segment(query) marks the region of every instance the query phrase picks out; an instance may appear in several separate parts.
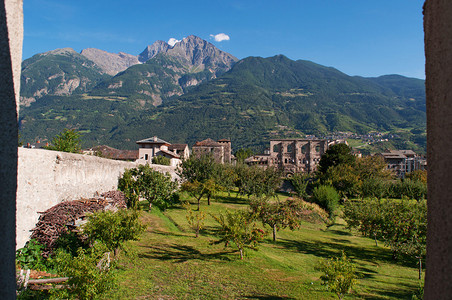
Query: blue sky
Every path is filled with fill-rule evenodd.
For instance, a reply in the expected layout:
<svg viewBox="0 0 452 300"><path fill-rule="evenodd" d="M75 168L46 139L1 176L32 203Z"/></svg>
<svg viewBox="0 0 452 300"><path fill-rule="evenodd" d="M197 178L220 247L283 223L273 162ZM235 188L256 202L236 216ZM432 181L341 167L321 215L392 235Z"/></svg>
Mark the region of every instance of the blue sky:
<svg viewBox="0 0 452 300"><path fill-rule="evenodd" d="M35 54L59 48L70 47L79 52L85 48L96 48L115 53L122 51L136 56L148 45L157 40L181 39L192 34L209 41L222 50L230 53L240 59L250 56L267 57L282 54L294 60L302 59L337 68L348 75L377 76L388 74L399 74L410 77L424 78L424 55L422 13L423 0L259 0L194 0L190 1L170 0L131 0L127 1L83 0L64 1L60 0L26 0L24 4L24 40L23 59L28 58ZM227 35L230 40L215 41L214 36L221 33Z"/></svg>

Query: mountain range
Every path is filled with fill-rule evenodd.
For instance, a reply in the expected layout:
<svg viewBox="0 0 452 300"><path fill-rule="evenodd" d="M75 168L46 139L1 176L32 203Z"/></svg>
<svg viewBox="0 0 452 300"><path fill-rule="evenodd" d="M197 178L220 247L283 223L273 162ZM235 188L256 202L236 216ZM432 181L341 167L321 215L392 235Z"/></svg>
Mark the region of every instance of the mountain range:
<svg viewBox="0 0 452 300"><path fill-rule="evenodd" d="M425 89L423 80L394 75L369 78L347 75L333 68L302 60L293 61L282 55L267 58L251 57L240 60L196 36L190 36L172 46L160 40L147 47L137 56L124 53L113 54L97 49L86 49L78 53L68 48L38 54L22 63L20 127L22 137L27 140L50 139L65 127L74 128L82 132L85 146L104 144L124 149L136 148L135 141L155 135L174 143L192 143L205 138L231 138L234 148L266 146L270 138L283 137L301 137L307 134L323 135L334 132L352 132L362 134L374 131L396 134L402 138L397 145L422 151L425 147Z"/></svg>

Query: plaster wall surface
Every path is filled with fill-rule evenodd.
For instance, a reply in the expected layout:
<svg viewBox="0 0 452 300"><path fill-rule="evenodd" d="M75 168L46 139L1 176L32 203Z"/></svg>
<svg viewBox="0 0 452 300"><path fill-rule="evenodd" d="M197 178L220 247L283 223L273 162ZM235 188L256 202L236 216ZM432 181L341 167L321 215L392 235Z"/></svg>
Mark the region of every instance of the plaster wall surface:
<svg viewBox="0 0 452 300"><path fill-rule="evenodd" d="M34 228L40 215L38 212L42 212L63 201L92 197L103 192L117 189L118 178L126 168L135 168L138 163L113 160L93 156L38 149L18 148L18 177L16 227L16 248L23 247L31 234L30 230ZM162 172L169 172L173 178L178 178L173 167L150 165L155 169Z"/></svg>

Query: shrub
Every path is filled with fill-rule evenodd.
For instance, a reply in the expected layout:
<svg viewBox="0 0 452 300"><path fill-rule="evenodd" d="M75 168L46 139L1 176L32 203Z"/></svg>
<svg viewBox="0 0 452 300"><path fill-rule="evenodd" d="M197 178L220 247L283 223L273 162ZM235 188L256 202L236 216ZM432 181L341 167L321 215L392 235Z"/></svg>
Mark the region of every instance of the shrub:
<svg viewBox="0 0 452 300"><path fill-rule="evenodd" d="M55 299L96 299L103 294L116 286L116 282L112 267L108 258L109 253L106 253L107 250L104 245L97 243L91 248L86 250L80 247L77 252L77 256L73 257L68 253L60 249L52 260L56 270L70 279L67 282L66 288L62 290L56 289L51 291Z"/></svg>
<svg viewBox="0 0 452 300"><path fill-rule="evenodd" d="M169 158L162 156L154 156L152 160L152 163L155 164L163 165L167 165L169 166L171 162Z"/></svg>
<svg viewBox="0 0 452 300"><path fill-rule="evenodd" d="M138 212L133 210L120 210L116 212L107 211L103 212L97 212L88 216L88 223L84 224L83 231L88 237L88 240L92 242L92 243L97 240L106 245L107 249L115 252L115 256L117 256L119 249L123 247L124 242L131 240L137 240L146 227L138 220Z"/></svg>
<svg viewBox="0 0 452 300"><path fill-rule="evenodd" d="M212 215L213 218L220 224L221 228L219 231L220 240L212 243L217 244L224 242L227 246L231 241L236 246L239 251L241 260L242 258L243 260L245 248L249 248L257 251L257 245L263 239L265 232L257 227L252 221L249 213L245 211L237 211L233 212L227 211L225 215L221 214L218 216Z"/></svg>
<svg viewBox="0 0 452 300"><path fill-rule="evenodd" d="M171 205L178 202L178 196L176 193L177 183L172 180L171 176L154 170L148 165L141 165L137 168L127 169L118 180L118 189L124 192L126 198L127 206L130 208L136 209L138 204L139 196L143 197L149 201L149 205L150 209L154 205L163 210L167 208Z"/></svg>
<svg viewBox="0 0 452 300"><path fill-rule="evenodd" d="M313 202L317 203L329 213L329 217L332 218L336 216L340 198L338 192L331 186L325 185L321 185L313 189L312 198Z"/></svg>
<svg viewBox="0 0 452 300"><path fill-rule="evenodd" d="M75 153L79 153L81 150L81 146L80 133L72 129L67 129L65 128L60 134L53 138L50 146L46 147L46 149L51 150L66 152Z"/></svg>
<svg viewBox="0 0 452 300"><path fill-rule="evenodd" d="M17 250L16 253L16 260L19 266L24 269L29 269L45 271L47 269L46 267L45 260L42 256L42 251L44 248L44 246L34 239L32 239L26 243L25 247Z"/></svg>
<svg viewBox="0 0 452 300"><path fill-rule="evenodd" d="M324 273L320 278L327 286L329 290L337 295L339 299L343 299L343 296L348 293L353 286L357 284L357 280L356 269L355 265L347 258L344 252L342 252L342 255L339 259L338 257L327 260L322 261L317 269Z"/></svg>

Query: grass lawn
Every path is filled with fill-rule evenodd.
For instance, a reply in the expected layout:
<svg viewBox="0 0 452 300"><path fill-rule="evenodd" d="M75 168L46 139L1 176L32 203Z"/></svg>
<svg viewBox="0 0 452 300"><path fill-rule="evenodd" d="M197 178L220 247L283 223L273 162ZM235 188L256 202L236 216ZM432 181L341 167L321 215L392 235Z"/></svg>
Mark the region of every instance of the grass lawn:
<svg viewBox="0 0 452 300"><path fill-rule="evenodd" d="M130 248L134 255L122 256L118 273L119 283L118 288L105 295L105 299L338 299L335 295L328 292L319 279L321 272L314 270L320 260L340 255L342 249L353 260L361 277L352 294L347 295L346 299L410 299L417 290L418 285L416 259L404 258L396 262L392 261L390 250L382 246L376 247L374 240L353 235L346 229L343 221L339 218L336 224L328 228L323 224L303 223L299 230L293 231L287 229L278 232L276 242L272 242L270 233L260 246L258 251L248 250L244 260L240 260L238 252L233 247L224 248L224 245L210 245L215 239L215 232L218 228L210 213L216 214L227 209L233 210L247 207L247 198L224 195L207 206L206 201L202 202L201 208L206 214L205 227L198 238L188 226L185 209L177 207L161 212L155 208L150 212L142 212L142 220L149 226L139 241L130 243ZM194 200L192 206L196 209Z"/></svg>

